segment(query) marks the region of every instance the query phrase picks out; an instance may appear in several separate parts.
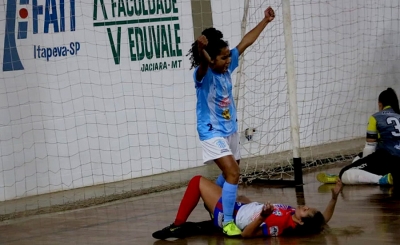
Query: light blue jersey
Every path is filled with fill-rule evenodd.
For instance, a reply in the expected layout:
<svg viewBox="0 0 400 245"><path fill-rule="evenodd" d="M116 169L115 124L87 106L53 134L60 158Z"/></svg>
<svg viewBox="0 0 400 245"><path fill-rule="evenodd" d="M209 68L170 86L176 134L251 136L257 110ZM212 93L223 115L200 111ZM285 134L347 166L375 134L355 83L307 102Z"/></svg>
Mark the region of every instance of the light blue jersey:
<svg viewBox="0 0 400 245"><path fill-rule="evenodd" d="M210 67L201 81L197 81L196 74L198 67L195 70L193 75L195 84L197 99L196 114L197 112L197 129L199 134L200 140L206 140L215 137L226 137L236 132L237 130L237 115L232 93L232 84L231 73L237 68L239 61L239 52L237 48L231 49L231 62L227 72L223 73L214 73Z"/></svg>

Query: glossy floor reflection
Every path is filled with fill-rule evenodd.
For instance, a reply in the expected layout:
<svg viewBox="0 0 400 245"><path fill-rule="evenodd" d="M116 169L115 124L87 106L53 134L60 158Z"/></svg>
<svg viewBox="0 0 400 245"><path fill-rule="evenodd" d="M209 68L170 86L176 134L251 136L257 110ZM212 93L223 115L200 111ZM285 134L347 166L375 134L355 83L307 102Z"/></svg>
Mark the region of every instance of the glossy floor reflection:
<svg viewBox="0 0 400 245"><path fill-rule="evenodd" d="M339 198L334 216L322 234L312 236L291 238L286 237L249 239L236 239L225 237L221 235L211 236L200 236L172 241L159 241L152 238L151 233L168 225L173 222L184 189L175 190L116 202L105 205L72 211L33 217L0 223L0 244L14 245L25 244L127 244L141 245L184 244L190 245L205 244L210 245L269 244L273 245L284 244L290 245L313 244L325 244L329 245L348 244L356 245L381 244L400 244L400 198L397 199L393 188L382 188L378 186L345 186L343 192ZM319 208L323 211L331 196L330 185L321 185L315 180L315 176L322 169L304 174L304 193L296 192L296 188L273 188L263 185L241 186L238 193L260 202L268 201L293 205L305 204ZM201 201L189 219L191 221L202 221L208 217ZM337 173L337 168L328 171Z"/></svg>

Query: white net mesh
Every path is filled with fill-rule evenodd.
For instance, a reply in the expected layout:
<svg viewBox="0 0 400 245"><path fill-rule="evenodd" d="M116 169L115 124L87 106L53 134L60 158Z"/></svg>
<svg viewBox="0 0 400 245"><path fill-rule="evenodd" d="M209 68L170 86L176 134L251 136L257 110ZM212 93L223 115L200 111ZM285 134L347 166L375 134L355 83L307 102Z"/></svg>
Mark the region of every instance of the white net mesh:
<svg viewBox="0 0 400 245"><path fill-rule="evenodd" d="M195 91L191 82L190 65L185 56L193 40L192 14L190 1L153 1L102 1L46 0L30 1L26 0L12 1L0 1L0 36L5 40L1 44L2 72L0 76L0 113L0 201L9 200L125 180L199 166L199 143L196 138L195 115ZM125 192L131 187L119 188L115 186L97 193L69 195L65 193L60 203ZM146 189L139 184L136 189Z"/></svg>
<svg viewBox="0 0 400 245"><path fill-rule="evenodd" d="M352 158L361 148L363 141L357 139L364 137L368 116L377 111L377 99L380 92L390 86L399 91L399 54L397 41L400 36L399 15L399 3L395 1L353 1L349 3L345 1L313 2L291 1L291 12L297 88L302 156L306 166ZM253 171L263 171L267 178L278 173L280 178L291 166L291 145L289 111L285 65L285 51L281 1L250 1L246 26L247 32L256 25L263 16L263 10L269 5L274 6L277 16L245 54L239 87L238 111L242 120L240 124L242 133L247 128L255 128L252 141L243 139L243 156L252 158L247 160L245 175L253 175Z"/></svg>

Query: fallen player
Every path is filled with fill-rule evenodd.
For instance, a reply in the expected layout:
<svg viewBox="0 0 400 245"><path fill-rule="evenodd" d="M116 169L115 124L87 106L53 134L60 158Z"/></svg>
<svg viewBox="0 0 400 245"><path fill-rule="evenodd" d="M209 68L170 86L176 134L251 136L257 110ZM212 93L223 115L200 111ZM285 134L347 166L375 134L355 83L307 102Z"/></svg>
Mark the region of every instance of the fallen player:
<svg viewBox="0 0 400 245"><path fill-rule="evenodd" d="M252 202L249 200L246 202L236 202L233 215L236 225L241 231L241 237L248 238L266 236L293 235L303 235L317 233L321 231L323 227L332 217L337 200L338 195L342 189L342 183L338 181L332 191L332 197L323 213L314 208L306 206L298 206L296 209L289 205ZM223 226L223 214L221 198L222 192L221 187L202 176L195 176L190 181L181 202L174 222L170 225L161 230L155 232L151 235L157 239L178 238L182 238L194 235L208 233L212 228L206 226L210 223L205 222L201 223L186 222L190 214L197 205L201 196L207 209L212 211L212 222L215 228L221 231Z"/></svg>

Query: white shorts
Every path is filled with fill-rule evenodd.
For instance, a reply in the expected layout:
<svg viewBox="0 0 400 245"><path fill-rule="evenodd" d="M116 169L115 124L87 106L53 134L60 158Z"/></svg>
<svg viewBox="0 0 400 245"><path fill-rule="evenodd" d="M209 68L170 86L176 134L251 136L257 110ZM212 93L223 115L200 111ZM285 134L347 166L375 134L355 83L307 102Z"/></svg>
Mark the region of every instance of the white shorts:
<svg viewBox="0 0 400 245"><path fill-rule="evenodd" d="M240 160L240 139L239 135L236 131L235 133L227 137L215 137L207 140L201 141L203 158L203 162L206 163L212 160L218 159L225 156L232 155L236 160Z"/></svg>

